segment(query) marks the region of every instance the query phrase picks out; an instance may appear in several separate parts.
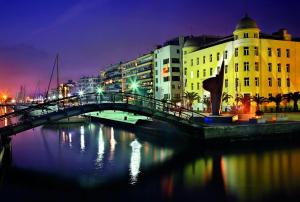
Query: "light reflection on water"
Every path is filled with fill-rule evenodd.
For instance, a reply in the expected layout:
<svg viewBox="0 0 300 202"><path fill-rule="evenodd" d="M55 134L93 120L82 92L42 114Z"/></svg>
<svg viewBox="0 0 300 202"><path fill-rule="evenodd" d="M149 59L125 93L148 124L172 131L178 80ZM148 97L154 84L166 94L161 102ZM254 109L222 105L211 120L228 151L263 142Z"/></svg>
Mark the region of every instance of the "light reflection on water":
<svg viewBox="0 0 300 202"><path fill-rule="evenodd" d="M107 126L95 123L87 125L80 125L71 127L65 126L58 129L56 125L53 128L41 127L21 133L13 137L12 143L13 151L13 165L17 167L40 172L50 173L69 178L74 178L84 182L88 186L93 186L111 179L116 179L119 177L127 177L129 179L129 183L134 184L138 181L139 175L142 171L142 168L146 168L157 163L164 161L173 155L173 150L166 147L160 147L148 142L139 140L133 133ZM91 178L97 182L91 184Z"/></svg>

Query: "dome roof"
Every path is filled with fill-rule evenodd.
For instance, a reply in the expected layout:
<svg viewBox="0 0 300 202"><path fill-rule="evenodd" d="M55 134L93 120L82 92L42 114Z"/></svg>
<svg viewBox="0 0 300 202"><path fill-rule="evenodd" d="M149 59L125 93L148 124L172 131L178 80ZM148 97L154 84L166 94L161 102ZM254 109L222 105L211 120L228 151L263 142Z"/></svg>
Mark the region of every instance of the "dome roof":
<svg viewBox="0 0 300 202"><path fill-rule="evenodd" d="M239 22L236 27L236 30L239 29L256 28L258 28L258 27L255 21L246 14L245 17L242 18Z"/></svg>

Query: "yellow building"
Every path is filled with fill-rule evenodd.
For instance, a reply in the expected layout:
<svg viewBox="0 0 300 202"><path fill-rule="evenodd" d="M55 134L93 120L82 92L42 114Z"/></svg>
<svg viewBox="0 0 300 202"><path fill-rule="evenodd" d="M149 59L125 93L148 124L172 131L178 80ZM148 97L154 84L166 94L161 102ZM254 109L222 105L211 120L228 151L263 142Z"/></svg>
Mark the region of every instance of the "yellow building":
<svg viewBox="0 0 300 202"><path fill-rule="evenodd" d="M225 37L210 37L204 36L192 38L185 43L183 50L183 55L185 83L185 92L197 92L202 99L210 96L208 92L203 89L202 84L203 80L215 76L224 60L225 66L223 91L234 97L227 103L223 103L223 111L225 105L230 106L234 104L236 95L241 95L248 97L257 95L265 97L274 96L291 92L300 91L300 40L292 37L284 28L270 35L262 33L255 21L246 15L245 17L241 19L233 33L233 35ZM201 110L206 107L200 100L193 102L193 108Z"/></svg>

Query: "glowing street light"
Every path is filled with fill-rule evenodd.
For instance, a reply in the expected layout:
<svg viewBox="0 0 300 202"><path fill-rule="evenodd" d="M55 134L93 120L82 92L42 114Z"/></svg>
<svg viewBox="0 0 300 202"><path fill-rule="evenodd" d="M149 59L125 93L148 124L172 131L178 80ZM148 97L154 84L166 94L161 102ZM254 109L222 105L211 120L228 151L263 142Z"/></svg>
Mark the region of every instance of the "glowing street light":
<svg viewBox="0 0 300 202"><path fill-rule="evenodd" d="M52 99L56 99L56 96L54 95L53 94Z"/></svg>
<svg viewBox="0 0 300 202"><path fill-rule="evenodd" d="M69 93L66 95L69 97L71 97L71 94Z"/></svg>
<svg viewBox="0 0 300 202"><path fill-rule="evenodd" d="M136 90L137 90L139 86L137 82L135 81L134 80L131 84L130 88L135 91Z"/></svg>
<svg viewBox="0 0 300 202"><path fill-rule="evenodd" d="M79 92L79 96L83 96L84 93L81 89Z"/></svg>
<svg viewBox="0 0 300 202"><path fill-rule="evenodd" d="M98 87L97 89L97 93L100 94L104 93L103 92L103 88L102 87Z"/></svg>

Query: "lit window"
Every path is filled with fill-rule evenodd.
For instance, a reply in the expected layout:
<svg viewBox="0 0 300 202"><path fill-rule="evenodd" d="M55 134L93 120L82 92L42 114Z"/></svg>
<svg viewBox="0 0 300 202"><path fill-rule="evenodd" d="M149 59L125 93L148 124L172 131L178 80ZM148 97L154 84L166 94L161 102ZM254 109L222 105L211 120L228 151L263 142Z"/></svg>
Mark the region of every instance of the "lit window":
<svg viewBox="0 0 300 202"><path fill-rule="evenodd" d="M244 47L244 54L245 56L249 55L249 47Z"/></svg>
<svg viewBox="0 0 300 202"><path fill-rule="evenodd" d="M192 80L193 78L193 71L191 71L191 75L190 76Z"/></svg>
<svg viewBox="0 0 300 202"><path fill-rule="evenodd" d="M271 87L272 87L272 78L268 78L268 86Z"/></svg>
<svg viewBox="0 0 300 202"><path fill-rule="evenodd" d="M244 80L244 86L249 86L249 77L245 77Z"/></svg>

